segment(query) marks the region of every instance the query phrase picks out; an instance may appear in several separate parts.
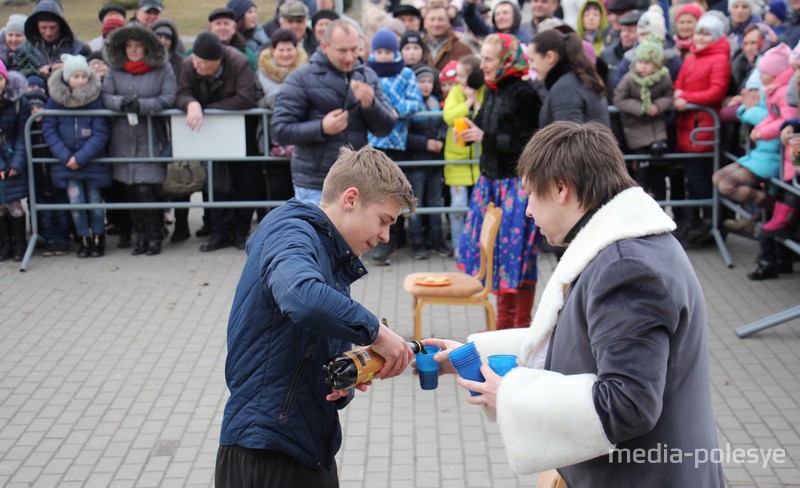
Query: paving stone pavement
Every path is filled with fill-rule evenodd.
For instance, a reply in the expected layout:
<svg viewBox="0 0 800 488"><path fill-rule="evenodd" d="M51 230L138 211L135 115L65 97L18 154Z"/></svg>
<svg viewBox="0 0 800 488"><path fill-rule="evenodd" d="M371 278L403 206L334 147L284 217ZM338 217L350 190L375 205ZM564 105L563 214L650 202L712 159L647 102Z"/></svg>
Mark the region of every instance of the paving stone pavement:
<svg viewBox="0 0 800 488"><path fill-rule="evenodd" d="M200 254L198 238L177 245L166 244L161 256L135 256L114 247L116 239L111 237L108 255L101 259L35 256L25 273L18 272L16 263L0 263L0 442L0 487L150 487L211 486L222 412L227 393L223 378L226 320L245 254L232 249ZM736 327L800 303L800 273L757 284L744 278L758 249L754 242L733 236L728 240L737 268L726 269L714 248L688 251L705 289L708 304L713 395L722 452L740 449L784 450L785 457L771 457L769 463L723 462L728 487L800 486L800 321L787 323L743 340L733 334ZM378 383L366 394L361 393L343 413L345 440L338 457L342 488L501 487L535 487L535 477L516 477L509 468L497 426L486 421L451 377L442 379L436 391L422 391L409 370L393 380ZM395 254L392 267L370 267L370 275L353 286L353 297L390 322L401 335L412 336L411 300L402 290L402 278L411 271L452 269L454 260L438 258L416 262L406 248ZM424 318L425 335L463 340L468 333L485 328L480 308L427 307ZM540 257L541 280L547 279L556 264L551 254Z"/></svg>

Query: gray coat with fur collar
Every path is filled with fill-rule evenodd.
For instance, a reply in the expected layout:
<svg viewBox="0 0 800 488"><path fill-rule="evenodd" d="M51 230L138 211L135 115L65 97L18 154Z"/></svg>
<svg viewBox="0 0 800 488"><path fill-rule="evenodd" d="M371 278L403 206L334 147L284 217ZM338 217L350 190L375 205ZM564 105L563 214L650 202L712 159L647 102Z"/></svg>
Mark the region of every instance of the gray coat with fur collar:
<svg viewBox="0 0 800 488"><path fill-rule="evenodd" d="M104 56L109 66L109 70L103 82L103 101L106 108L120 111L122 102L125 97L135 96L139 103L139 111L140 123L134 127L129 124L127 117L119 117L114 119L109 147L110 157L128 157L135 158L148 156L148 131L145 116L155 114L174 106L176 91L176 79L164 48L157 37L147 28L136 24L123 27L112 32L104 49ZM126 184L162 184L165 176L165 165L161 163L132 162L114 165L114 179ZM141 74L133 74L124 69L127 58L125 52L125 42L130 39L138 40L145 45L145 64L152 70ZM154 119L152 139L154 143L153 155L158 156L168 141L165 120L159 116Z"/></svg>
<svg viewBox="0 0 800 488"><path fill-rule="evenodd" d="M569 487L651 487L716 488L725 486L721 466L709 460L718 444L710 390L706 312L702 290L684 250L670 233L676 225L640 187L626 189L597 211L571 242L545 288L530 329L493 332L473 336L482 357L510 351L519 353L528 367L513 370L503 377L497 392L497 418L510 463L516 472L527 474L557 468ZM697 454L708 453L705 463Z"/></svg>

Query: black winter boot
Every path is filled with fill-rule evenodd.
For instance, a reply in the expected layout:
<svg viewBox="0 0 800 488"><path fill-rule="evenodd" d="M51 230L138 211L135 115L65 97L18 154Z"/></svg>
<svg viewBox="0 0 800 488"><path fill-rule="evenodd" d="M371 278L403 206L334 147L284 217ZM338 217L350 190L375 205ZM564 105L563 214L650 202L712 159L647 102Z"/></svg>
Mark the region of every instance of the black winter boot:
<svg viewBox="0 0 800 488"><path fill-rule="evenodd" d="M87 258L91 255L92 241L90 236L80 236L80 244L76 254L78 258Z"/></svg>
<svg viewBox="0 0 800 488"><path fill-rule="evenodd" d="M131 252L132 255L139 255L144 254L147 250L147 241L143 234L137 234L137 239L135 244Z"/></svg>
<svg viewBox="0 0 800 488"><path fill-rule="evenodd" d="M0 217L0 262L10 259L13 255L11 234L7 217L4 215Z"/></svg>
<svg viewBox="0 0 800 488"><path fill-rule="evenodd" d="M9 216L12 237L14 242L13 251L13 260L17 262L21 262L25 254L27 248L26 229L26 218L24 215L17 217Z"/></svg>
<svg viewBox="0 0 800 488"><path fill-rule="evenodd" d="M172 235L170 239L171 242L181 242L187 240L191 235L188 224L188 217L189 209L175 209L175 227Z"/></svg>
<svg viewBox="0 0 800 488"><path fill-rule="evenodd" d="M105 246L105 234L94 234L93 239L91 253L91 257L100 257L104 256Z"/></svg>

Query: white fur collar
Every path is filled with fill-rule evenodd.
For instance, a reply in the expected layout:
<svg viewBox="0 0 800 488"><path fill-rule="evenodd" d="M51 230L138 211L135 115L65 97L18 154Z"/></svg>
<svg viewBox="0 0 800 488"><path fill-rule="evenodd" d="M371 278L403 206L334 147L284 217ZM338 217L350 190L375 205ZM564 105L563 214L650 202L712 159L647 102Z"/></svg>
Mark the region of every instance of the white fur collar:
<svg viewBox="0 0 800 488"><path fill-rule="evenodd" d="M661 234L673 231L677 226L657 203L639 187L633 187L621 192L597 211L568 247L549 280L544 290L526 338L523 344L521 357L526 358L527 367L543 368L550 337L564 303L565 290L583 271L590 262L604 249L611 244L620 240Z"/></svg>

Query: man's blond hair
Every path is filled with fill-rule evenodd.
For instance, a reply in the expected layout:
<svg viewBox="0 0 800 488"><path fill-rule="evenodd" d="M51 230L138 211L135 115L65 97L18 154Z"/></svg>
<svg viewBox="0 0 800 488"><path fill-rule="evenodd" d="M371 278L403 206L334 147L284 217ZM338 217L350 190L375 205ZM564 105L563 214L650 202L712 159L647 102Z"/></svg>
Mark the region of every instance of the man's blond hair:
<svg viewBox="0 0 800 488"><path fill-rule="evenodd" d="M389 201L397 201L410 213L414 213L416 206L416 200L411 186L405 175L398 165L384 153L368 146L357 150L347 147L341 148L339 156L328 172L323 184L321 205L332 205L346 189L353 187L358 189L361 202L365 207L373 203Z"/></svg>

